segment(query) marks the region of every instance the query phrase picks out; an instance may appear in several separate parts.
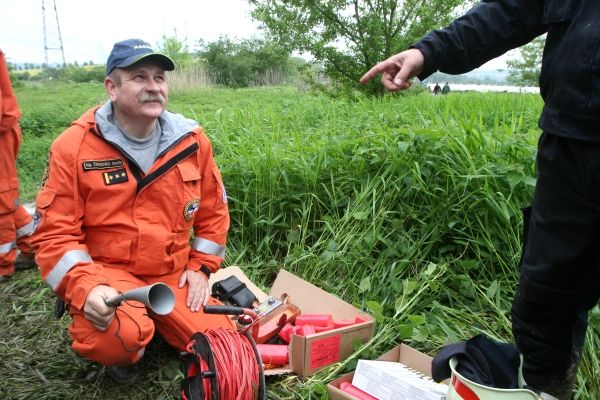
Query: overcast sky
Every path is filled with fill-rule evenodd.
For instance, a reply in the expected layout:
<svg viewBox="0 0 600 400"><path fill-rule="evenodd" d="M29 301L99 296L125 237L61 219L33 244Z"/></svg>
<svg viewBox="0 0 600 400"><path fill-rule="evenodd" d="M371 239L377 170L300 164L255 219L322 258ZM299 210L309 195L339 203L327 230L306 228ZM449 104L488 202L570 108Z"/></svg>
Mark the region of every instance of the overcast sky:
<svg viewBox="0 0 600 400"><path fill-rule="evenodd" d="M247 0L93 0L55 0L66 63L93 61L101 64L105 63L114 43L120 40L136 37L145 40L155 47L161 42L163 35L172 36L175 28L180 39L186 39L191 51L198 38L213 42L222 34L239 39L261 34L249 14L250 10ZM41 0L0 0L0 47L11 62L28 62L41 63L45 61L44 26ZM46 24L48 47L59 47L53 0L45 0ZM50 63L52 58L60 57L60 51L50 50L48 54Z"/></svg>
<svg viewBox="0 0 600 400"><path fill-rule="evenodd" d="M105 63L114 43L120 40L136 37L145 40L155 47L162 42L162 35L172 36L175 29L180 40L186 39L190 50L194 50L194 45L197 40L213 41L224 35L237 39L260 35L257 24L250 16L250 7L247 0L68 0L44 0L46 13L46 29L47 47L59 48L58 31L55 16L57 13L66 63L92 61L99 64ZM44 24L41 0L0 0L0 47L12 63L45 63ZM62 63L59 50L48 50L49 64ZM489 62L483 69L505 68L502 59Z"/></svg>

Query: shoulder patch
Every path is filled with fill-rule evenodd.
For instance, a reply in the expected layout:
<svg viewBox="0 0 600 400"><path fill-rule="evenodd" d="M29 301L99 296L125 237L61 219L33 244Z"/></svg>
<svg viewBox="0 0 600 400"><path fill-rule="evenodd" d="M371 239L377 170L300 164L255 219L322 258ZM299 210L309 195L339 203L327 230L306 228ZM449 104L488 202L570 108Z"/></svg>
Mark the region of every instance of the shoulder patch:
<svg viewBox="0 0 600 400"><path fill-rule="evenodd" d="M225 204L229 203L228 202L228 200L226 190L224 185L222 182L222 202Z"/></svg>
<svg viewBox="0 0 600 400"><path fill-rule="evenodd" d="M36 211L33 216L33 233L35 232L40 224L42 219L42 215L36 210Z"/></svg>
<svg viewBox="0 0 600 400"><path fill-rule="evenodd" d="M200 205L200 200L198 199L193 199L188 202L184 207L183 211L183 215L186 221L190 221L194 216L198 210Z"/></svg>

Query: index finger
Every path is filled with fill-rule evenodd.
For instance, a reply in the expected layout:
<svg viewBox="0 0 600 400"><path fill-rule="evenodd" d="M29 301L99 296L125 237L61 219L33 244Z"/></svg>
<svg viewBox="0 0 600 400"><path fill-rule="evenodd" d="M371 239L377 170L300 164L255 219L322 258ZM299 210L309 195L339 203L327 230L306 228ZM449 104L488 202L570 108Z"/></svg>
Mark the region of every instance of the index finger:
<svg viewBox="0 0 600 400"><path fill-rule="evenodd" d="M387 68L389 61L390 60L386 60L380 62L374 66L366 73L361 77L359 83L364 84L368 82L374 78L379 74L384 72Z"/></svg>

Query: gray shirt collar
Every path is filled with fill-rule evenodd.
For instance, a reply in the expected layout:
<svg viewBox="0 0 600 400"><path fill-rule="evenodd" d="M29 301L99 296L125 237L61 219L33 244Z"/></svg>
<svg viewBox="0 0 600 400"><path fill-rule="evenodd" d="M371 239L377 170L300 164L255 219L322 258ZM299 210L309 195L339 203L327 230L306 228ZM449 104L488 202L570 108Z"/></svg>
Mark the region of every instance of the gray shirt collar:
<svg viewBox="0 0 600 400"><path fill-rule="evenodd" d="M158 155L161 155L199 126L197 122L186 118L179 114L173 113L166 110L159 116L159 122L162 128L162 133L158 148ZM107 102L95 112L96 123L100 130L100 134L108 141L114 144L121 149L126 147L125 142L126 140L121 132L114 122L114 117L111 100Z"/></svg>

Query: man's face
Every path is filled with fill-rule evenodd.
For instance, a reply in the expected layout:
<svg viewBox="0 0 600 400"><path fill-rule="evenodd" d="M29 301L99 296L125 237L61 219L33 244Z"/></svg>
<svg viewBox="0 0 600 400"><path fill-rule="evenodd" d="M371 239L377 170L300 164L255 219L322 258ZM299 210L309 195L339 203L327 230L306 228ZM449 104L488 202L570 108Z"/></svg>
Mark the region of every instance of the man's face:
<svg viewBox="0 0 600 400"><path fill-rule="evenodd" d="M113 103L119 116L128 119L146 119L153 120L159 117L166 107L168 99L168 86L166 82L165 72L161 67L152 63L142 63L132 67L116 71L119 75L120 79L114 79L114 77L107 77L105 81L105 87L110 99Z"/></svg>

